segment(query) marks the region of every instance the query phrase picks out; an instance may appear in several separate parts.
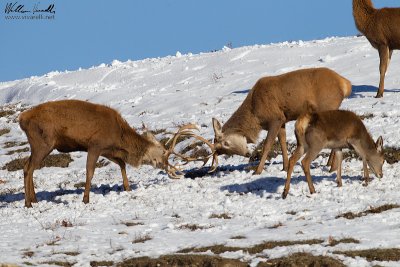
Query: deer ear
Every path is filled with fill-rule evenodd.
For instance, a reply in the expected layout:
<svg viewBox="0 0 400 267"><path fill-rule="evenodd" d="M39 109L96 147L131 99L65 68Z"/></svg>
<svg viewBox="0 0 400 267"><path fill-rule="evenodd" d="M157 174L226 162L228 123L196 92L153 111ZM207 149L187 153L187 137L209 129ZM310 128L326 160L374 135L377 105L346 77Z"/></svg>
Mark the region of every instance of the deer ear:
<svg viewBox="0 0 400 267"><path fill-rule="evenodd" d="M149 141L155 144L156 144L160 143L158 141L152 133L148 131L147 131L145 132L144 132L142 136L146 138Z"/></svg>
<svg viewBox="0 0 400 267"><path fill-rule="evenodd" d="M222 136L222 127L220 123L216 118L212 118L212 122L215 135L215 137L219 137Z"/></svg>
<svg viewBox="0 0 400 267"><path fill-rule="evenodd" d="M382 152L383 148L383 139L381 135L377 140L375 145L377 150L379 153Z"/></svg>

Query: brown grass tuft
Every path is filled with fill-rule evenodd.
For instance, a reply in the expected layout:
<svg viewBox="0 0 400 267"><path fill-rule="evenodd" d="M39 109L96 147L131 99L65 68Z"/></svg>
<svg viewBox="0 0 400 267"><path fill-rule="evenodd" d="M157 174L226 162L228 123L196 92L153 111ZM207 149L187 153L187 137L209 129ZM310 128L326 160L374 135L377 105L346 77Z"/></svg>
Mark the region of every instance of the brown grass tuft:
<svg viewBox="0 0 400 267"><path fill-rule="evenodd" d="M155 259L147 257L133 258L117 264L118 267L152 267L163 266L184 267L189 266L193 267L198 266L206 266L215 267L220 266L229 267L227 266L236 267L244 267L248 266L248 264L235 259L225 259L217 256L201 255L166 255L159 258Z"/></svg>
<svg viewBox="0 0 400 267"><path fill-rule="evenodd" d="M346 256L354 258L357 257L362 257L369 261L400 261L400 249L395 248L391 248L385 249L379 248L381 249L356 250L358 251L336 251L333 253L338 254L342 254Z"/></svg>
<svg viewBox="0 0 400 267"><path fill-rule="evenodd" d="M344 213L337 216L335 217L337 218L354 219L360 217L366 216L370 214L382 213L383 212L392 209L400 208L400 205L396 204L387 204L377 207L372 207L369 209L365 211L357 213L349 212Z"/></svg>
<svg viewBox="0 0 400 267"><path fill-rule="evenodd" d="M214 214L210 215L210 217L208 218L213 219L213 218L220 219L232 219L232 218L229 214L225 213L221 214Z"/></svg>
<svg viewBox="0 0 400 267"><path fill-rule="evenodd" d="M0 136L1 136L10 132L10 129L8 128L3 128L5 129L0 129Z"/></svg>
<svg viewBox="0 0 400 267"><path fill-rule="evenodd" d="M315 256L311 254L307 253L295 253L285 257L269 260L266 262L262 262L257 265L257 267L272 267L270 266L277 267L286 266L290 267L303 266L318 266L341 267L346 266L340 261L331 257L323 256Z"/></svg>
<svg viewBox="0 0 400 267"><path fill-rule="evenodd" d="M296 245L307 245L320 244L324 242L323 240L315 239L310 240L288 241L270 241L255 245L251 247L231 247L223 245L218 245L196 248L189 248L178 251L178 253L187 253L191 252L198 253L210 251L215 254L219 254L227 252L243 251L251 254L255 254L260 253L264 250L268 249L272 249L276 247L286 247Z"/></svg>
<svg viewBox="0 0 400 267"><path fill-rule="evenodd" d="M65 168L69 166L69 163L73 161L69 153L60 153L60 154L49 155L42 163L39 168L48 167L58 167ZM15 171L23 169L24 165L28 159L30 157L26 157L22 158L19 158L11 161L5 164L2 169L4 170L11 171Z"/></svg>

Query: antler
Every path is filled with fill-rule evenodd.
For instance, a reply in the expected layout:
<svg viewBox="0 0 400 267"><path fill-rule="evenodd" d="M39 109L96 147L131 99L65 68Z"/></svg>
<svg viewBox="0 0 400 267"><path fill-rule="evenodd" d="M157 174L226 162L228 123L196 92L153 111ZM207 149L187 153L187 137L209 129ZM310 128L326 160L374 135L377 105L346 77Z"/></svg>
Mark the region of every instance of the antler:
<svg viewBox="0 0 400 267"><path fill-rule="evenodd" d="M218 160L215 148L213 144L206 139L198 135L194 134L192 130L200 130L197 126L193 124L188 124L180 127L178 131L174 135L174 136L169 139L166 145L172 142L166 154L167 167L167 171L171 178L176 179L180 179L182 176L182 172L179 168L179 166L174 165L170 164L168 160L171 154L183 159L184 163L180 166L188 164L189 162L198 161L202 161L203 163L202 167L208 162L211 157L213 157L212 165L209 172L214 172L216 169L218 164ZM189 157L182 154L174 151L177 141L180 136L185 136L192 137L196 139L205 143L210 148L212 152L210 155L202 157ZM215 162L216 166L213 166Z"/></svg>

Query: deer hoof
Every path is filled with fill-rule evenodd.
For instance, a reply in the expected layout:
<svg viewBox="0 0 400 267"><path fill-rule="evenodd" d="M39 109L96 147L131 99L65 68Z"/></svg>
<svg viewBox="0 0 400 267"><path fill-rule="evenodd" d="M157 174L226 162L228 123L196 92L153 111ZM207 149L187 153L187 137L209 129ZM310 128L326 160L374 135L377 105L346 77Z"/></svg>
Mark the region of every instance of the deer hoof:
<svg viewBox="0 0 400 267"><path fill-rule="evenodd" d="M282 194L282 198L285 199L286 199L288 193L285 189Z"/></svg>
<svg viewBox="0 0 400 267"><path fill-rule="evenodd" d="M380 93L376 93L378 94L374 97L377 98L382 98L383 96L384 95Z"/></svg>

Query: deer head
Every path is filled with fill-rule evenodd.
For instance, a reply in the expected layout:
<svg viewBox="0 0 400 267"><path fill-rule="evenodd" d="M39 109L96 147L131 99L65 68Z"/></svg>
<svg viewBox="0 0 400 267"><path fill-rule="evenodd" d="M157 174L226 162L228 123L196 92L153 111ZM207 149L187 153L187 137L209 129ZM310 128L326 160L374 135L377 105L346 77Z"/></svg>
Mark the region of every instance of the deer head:
<svg viewBox="0 0 400 267"><path fill-rule="evenodd" d="M163 145L157 140L153 134L147 131L148 132L143 133L142 136L143 137L148 141L149 141L151 145L149 147L143 157L142 163L148 165L150 165L154 167L162 169L166 169L166 154L167 152Z"/></svg>
<svg viewBox="0 0 400 267"><path fill-rule="evenodd" d="M375 177L382 178L383 176L382 167L384 163L384 161L383 140L381 136L376 140L375 146L376 152L372 153L367 156L367 162L370 167L371 171L377 176Z"/></svg>
<svg viewBox="0 0 400 267"><path fill-rule="evenodd" d="M247 147L247 141L246 137L237 133L228 134L222 133L222 127L220 123L217 119L213 118L212 121L215 135L214 144L215 150L217 154L235 155L240 155L246 157L250 157L251 154Z"/></svg>

